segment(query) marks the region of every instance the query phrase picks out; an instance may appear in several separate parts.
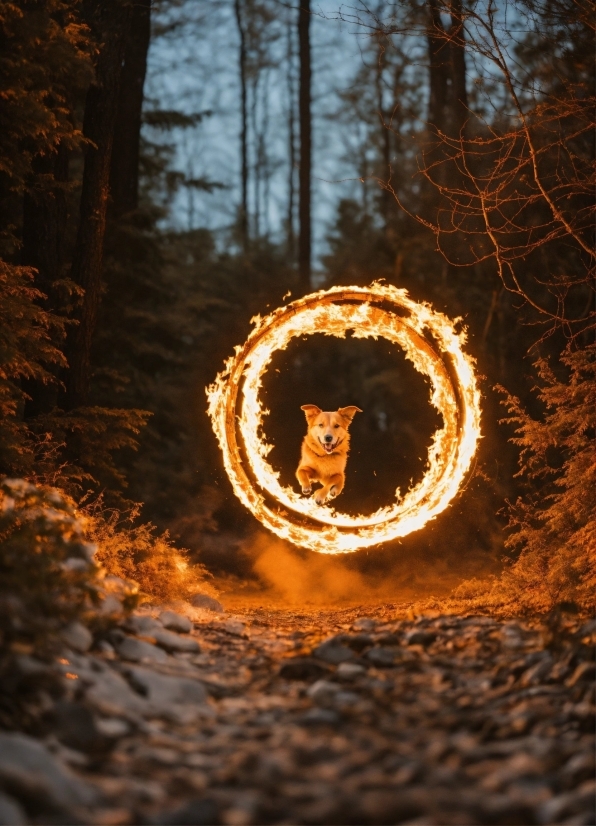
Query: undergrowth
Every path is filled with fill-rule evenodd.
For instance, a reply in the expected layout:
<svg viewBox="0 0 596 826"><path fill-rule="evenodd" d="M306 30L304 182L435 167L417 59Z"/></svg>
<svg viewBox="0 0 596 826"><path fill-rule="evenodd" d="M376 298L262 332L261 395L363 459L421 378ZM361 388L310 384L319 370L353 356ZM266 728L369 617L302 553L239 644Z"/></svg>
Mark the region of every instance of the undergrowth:
<svg viewBox="0 0 596 826"><path fill-rule="evenodd" d="M89 538L97 545L96 560L110 575L134 581L139 585L141 601L163 602L189 599L198 592L215 595L216 591L209 581L209 574L204 566L189 562L187 551L174 546L167 532L159 533L152 523L137 524L139 511L136 507L125 513L115 510L103 510L100 502L86 509L88 524L87 530Z"/></svg>

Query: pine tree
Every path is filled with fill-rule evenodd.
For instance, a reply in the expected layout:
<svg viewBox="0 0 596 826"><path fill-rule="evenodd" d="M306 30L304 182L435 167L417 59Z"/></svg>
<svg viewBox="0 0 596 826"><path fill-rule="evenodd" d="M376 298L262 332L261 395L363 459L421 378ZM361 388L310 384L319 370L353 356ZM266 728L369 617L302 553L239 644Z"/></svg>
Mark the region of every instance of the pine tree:
<svg viewBox="0 0 596 826"><path fill-rule="evenodd" d="M516 397L507 396L506 402L510 415L506 421L516 426L515 444L521 447L519 475L529 482L529 491L510 507L508 547L519 555L503 577L501 587L524 608L536 611L548 611L560 602L575 602L583 609L593 609L596 589L596 469L596 344L580 349L567 348L560 358L568 376L559 376L544 358L537 362L540 384L535 391L545 408L541 419L530 417Z"/></svg>

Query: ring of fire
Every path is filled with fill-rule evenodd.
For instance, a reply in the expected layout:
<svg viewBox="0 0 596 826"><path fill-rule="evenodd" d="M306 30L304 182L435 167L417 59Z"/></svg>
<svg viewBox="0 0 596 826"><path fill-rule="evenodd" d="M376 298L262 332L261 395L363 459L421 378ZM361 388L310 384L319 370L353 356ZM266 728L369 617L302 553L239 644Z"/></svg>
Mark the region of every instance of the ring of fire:
<svg viewBox="0 0 596 826"><path fill-rule="evenodd" d="M368 287L336 287L309 295L254 321L255 327L242 347L238 347L207 392L209 415L223 455L224 465L236 495L261 523L278 536L304 548L323 553L350 552L396 539L419 529L445 509L456 494L469 469L480 437L480 397L475 378L473 359L464 353L465 332L456 332L454 322L425 303L412 302L406 291L376 282ZM356 338L381 337L401 347L415 368L431 380L431 402L443 417L443 426L433 434L425 477L403 496L397 489L395 503L369 515L350 516L305 498L280 484L279 475L266 460L271 448L262 434L263 418L269 411L263 410L259 398L263 377L275 351L286 348L292 338L316 333L344 337L349 330Z"/></svg>

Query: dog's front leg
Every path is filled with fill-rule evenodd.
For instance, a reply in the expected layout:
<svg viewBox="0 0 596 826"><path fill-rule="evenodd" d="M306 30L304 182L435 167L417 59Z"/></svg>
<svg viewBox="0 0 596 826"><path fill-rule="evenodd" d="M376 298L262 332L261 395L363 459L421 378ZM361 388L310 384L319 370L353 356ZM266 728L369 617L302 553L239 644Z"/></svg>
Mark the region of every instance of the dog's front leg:
<svg viewBox="0 0 596 826"><path fill-rule="evenodd" d="M318 491L316 493L314 497L317 504L322 505L339 495L343 489L344 485L344 475L339 473L333 475L327 480L325 485Z"/></svg>
<svg viewBox="0 0 596 826"><path fill-rule="evenodd" d="M300 466L296 472L296 476L300 484L303 494L308 496L312 491L312 481L316 478L316 474L314 470L307 466Z"/></svg>

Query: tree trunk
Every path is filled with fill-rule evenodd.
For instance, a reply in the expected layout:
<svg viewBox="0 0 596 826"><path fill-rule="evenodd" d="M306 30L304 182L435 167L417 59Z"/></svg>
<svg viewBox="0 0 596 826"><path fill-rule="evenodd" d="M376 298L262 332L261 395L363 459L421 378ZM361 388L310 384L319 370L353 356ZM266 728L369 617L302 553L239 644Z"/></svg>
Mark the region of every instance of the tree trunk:
<svg viewBox="0 0 596 826"><path fill-rule="evenodd" d="M451 23L449 35L450 39L452 89L451 111L452 121L452 132L454 137L464 137L465 127L469 116L466 83L465 48L462 6L461 0L451 0Z"/></svg>
<svg viewBox="0 0 596 826"><path fill-rule="evenodd" d="M429 14L429 22L427 32L427 37L429 57L429 95L428 122L432 130L436 132L445 132L448 94L448 82L450 71L450 57L447 36L442 23L440 12L440 0L428 0Z"/></svg>
<svg viewBox="0 0 596 826"><path fill-rule="evenodd" d="M140 138L144 83L146 72L151 26L150 14L151 0L134 0L129 36L126 41L120 84L120 89L114 134L110 174L110 188L111 212L116 219L137 209L138 203Z"/></svg>
<svg viewBox="0 0 596 826"><path fill-rule="evenodd" d="M241 130L240 134L241 148L241 203L239 219L239 226L242 245L245 251L248 245L248 137L247 133L248 127L246 60L246 36L242 16L241 0L235 0L234 7L240 39L239 62L239 68L241 92Z"/></svg>
<svg viewBox="0 0 596 826"><path fill-rule="evenodd" d="M300 0L298 25L300 70L299 107L300 129L299 203L299 238L298 263L301 288L304 293L309 292L311 287L311 203L312 129L311 84L310 0Z"/></svg>
<svg viewBox="0 0 596 826"><path fill-rule="evenodd" d="M383 86L386 61L385 54L385 45L380 34L377 41L378 50L375 78L375 83L377 102L377 110L381 132L380 137L382 165L382 173L381 184L385 184L381 192L380 209L386 233L390 224L391 209L394 202L392 194L387 187L392 177L391 160L391 136L390 127L387 123L384 105L384 93Z"/></svg>
<svg viewBox="0 0 596 826"><path fill-rule="evenodd" d="M71 271L72 280L84 291L83 299L75 315L78 324L72 329L67 348L69 366L65 404L68 410L87 404L91 369L90 361L91 347L100 302L103 247L109 191L110 167L115 125L118 107L120 77L126 42L130 24L132 5L118 0L110 0L95 8L94 28L100 47L96 68L96 76L87 93L83 129L85 137L90 142L86 149L81 196L79 224Z"/></svg>
<svg viewBox="0 0 596 826"><path fill-rule="evenodd" d="M21 263L36 269L35 285L48 297L43 302L46 309L56 310L55 284L64 277L65 253L64 247L67 223L67 202L65 186L68 180L69 151L61 144L55 153L49 156L38 156L33 163L34 179L31 186L25 194L23 204L23 225ZM24 389L30 398L25 405L25 418L50 411L57 401L57 385L49 385L33 380L25 382Z"/></svg>
<svg viewBox="0 0 596 826"><path fill-rule="evenodd" d="M294 76L294 46L293 17L290 15L287 32L287 83L288 105L288 139L289 161L288 188L287 235L287 249L289 261L293 262L295 254L295 243L294 220L296 148L295 121L295 99Z"/></svg>
<svg viewBox="0 0 596 826"><path fill-rule="evenodd" d="M47 295L51 294L55 282L63 276L64 256L64 244L67 220L67 210L66 195L64 184L68 181L68 151L61 144L55 153L49 156L39 156L33 161L34 179L33 184L25 194L23 205L23 242L21 261L23 265L37 269L36 286Z"/></svg>

